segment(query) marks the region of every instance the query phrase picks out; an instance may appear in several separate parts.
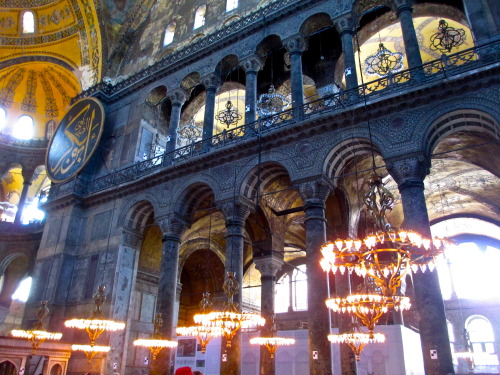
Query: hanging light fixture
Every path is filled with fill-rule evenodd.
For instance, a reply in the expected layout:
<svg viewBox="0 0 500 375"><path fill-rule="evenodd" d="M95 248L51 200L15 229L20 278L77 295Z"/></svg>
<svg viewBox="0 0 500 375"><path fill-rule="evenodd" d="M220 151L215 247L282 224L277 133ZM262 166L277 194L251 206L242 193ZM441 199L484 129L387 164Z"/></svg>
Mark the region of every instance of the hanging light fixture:
<svg viewBox="0 0 500 375"><path fill-rule="evenodd" d="M177 129L178 142L179 146L181 146L183 141L185 145L193 143L201 139L203 130L201 126L196 126L194 118L191 119L191 120L182 126Z"/></svg>
<svg viewBox="0 0 500 375"><path fill-rule="evenodd" d="M34 354L40 345L47 340L60 340L62 337L62 333L58 333L52 332L47 331L43 323L43 319L48 315L49 311L47 307L47 301L42 301L39 307L35 310L35 314L38 319L31 330L12 330L11 335L18 338L22 338L26 339L30 341L32 346L32 354Z"/></svg>
<svg viewBox="0 0 500 375"><path fill-rule="evenodd" d="M457 29L450 26L448 24L444 19L440 19L438 27L438 31L430 37L431 44L430 47L433 50L438 51L442 53L450 53L452 49L457 47L463 44L466 40L465 33L465 29Z"/></svg>
<svg viewBox="0 0 500 375"><path fill-rule="evenodd" d="M227 277L223 285L223 288L227 298L222 311L214 311L207 314L198 315L194 317L195 323L210 327L218 327L224 330L222 334L226 339L227 341L226 347L231 347L231 341L238 330L242 327L248 327L254 325L264 326L266 320L258 314L254 313L244 313L240 312L237 305L233 300L234 296L238 293L239 285L235 277L235 272L227 272Z"/></svg>
<svg viewBox="0 0 500 375"><path fill-rule="evenodd" d="M257 345L262 345L266 347L270 353L270 357L273 358L275 357L275 352L279 346L287 346L295 344L295 339L291 338L277 337L277 330L275 322L275 314L272 314L270 323L270 327L268 331L268 335L264 337L255 337L250 340L250 344Z"/></svg>
<svg viewBox="0 0 500 375"><path fill-rule="evenodd" d="M382 295L390 297L395 296L403 278L408 272L434 270L436 260L444 251L448 242L440 238L428 239L413 231L399 230L394 229L388 221L385 212L392 209L394 197L383 184L381 178L377 174L373 173L368 180L369 190L364 197L364 204L375 220L375 231L362 239L338 239L322 246L321 250L323 257L320 262L324 271L335 273L338 269L342 274L347 270L363 277L370 276L382 291Z"/></svg>
<svg viewBox="0 0 500 375"><path fill-rule="evenodd" d="M242 115L239 112L237 108L233 106L231 100L228 100L225 105L225 109L222 110L218 112L218 113L215 117L217 121L224 123L227 127L228 129L231 125L235 125L242 119Z"/></svg>
<svg viewBox="0 0 500 375"><path fill-rule="evenodd" d="M199 324L194 326L184 327L178 327L176 330L177 335L184 336L191 336L196 337L201 347L201 352L204 353L206 352L206 347L212 338L222 336L224 332L224 328ZM210 292L204 292L202 299L200 303L200 307L201 313L195 315L194 320L199 322L200 321L207 321L207 316L211 311L212 303L210 299Z"/></svg>
<svg viewBox="0 0 500 375"><path fill-rule="evenodd" d="M365 60L366 67L365 71L369 74L375 74L384 77L392 73L395 73L403 68L403 53L399 52L393 52L386 48L383 43L379 43L379 47L376 53L373 55L368 56Z"/></svg>
<svg viewBox="0 0 500 375"><path fill-rule="evenodd" d="M361 353L364 348L367 344L376 343L385 343L385 336L380 333L366 333L362 332L358 325L355 325L351 332L340 334L332 334L328 335L328 340L332 343L336 344L340 344L344 343L348 345L350 349L354 352L356 360L359 361Z"/></svg>
<svg viewBox="0 0 500 375"><path fill-rule="evenodd" d="M164 348L173 348L177 347L178 343L176 341L172 341L164 339L162 337L160 330L163 325L163 321L160 312L156 316L154 323L154 333L150 339L138 339L133 342L134 346L144 347L148 348L151 352L153 361L156 359L160 351Z"/></svg>
<svg viewBox="0 0 500 375"><path fill-rule="evenodd" d="M72 319L64 322L65 326L69 328L73 328L82 329L86 331L89 337L90 342L90 346L94 346L97 339L104 331L114 331L123 330L125 327L125 323L113 321L114 320L104 320L101 308L102 304L105 302L106 298L104 293L105 289L104 285L98 286L98 291L94 296L94 300L96 307L89 319Z"/></svg>
<svg viewBox="0 0 500 375"><path fill-rule="evenodd" d="M110 348L109 346L81 345L75 344L73 345L72 346L72 351L83 351L87 359L88 364L92 360L97 353L105 353L109 352Z"/></svg>
<svg viewBox="0 0 500 375"><path fill-rule="evenodd" d="M261 117L270 116L283 111L290 103L288 99L283 95L277 91L272 83L267 93L260 95L259 99L257 103L257 112Z"/></svg>

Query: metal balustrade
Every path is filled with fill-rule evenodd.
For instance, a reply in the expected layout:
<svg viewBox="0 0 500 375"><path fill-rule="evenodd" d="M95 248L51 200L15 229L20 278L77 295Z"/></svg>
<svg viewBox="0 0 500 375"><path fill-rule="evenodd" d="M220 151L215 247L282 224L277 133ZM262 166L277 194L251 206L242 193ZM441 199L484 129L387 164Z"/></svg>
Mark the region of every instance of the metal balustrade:
<svg viewBox="0 0 500 375"><path fill-rule="evenodd" d="M366 83L352 90L340 92L305 104L298 108L291 108L279 113L269 116L260 118L255 122L224 131L208 139L196 142L164 154L119 170L86 183L78 178L64 184L53 185L50 191L49 199L54 199L70 193L75 193L82 196L89 195L118 185L127 183L166 168L183 162L193 157L205 154L224 147L230 147L249 138L260 136L272 131L325 114L333 114L350 108L355 105L375 100L396 93L404 92L487 66L493 64L500 64L500 40L483 45L475 47L426 63L419 67L402 71L395 74Z"/></svg>

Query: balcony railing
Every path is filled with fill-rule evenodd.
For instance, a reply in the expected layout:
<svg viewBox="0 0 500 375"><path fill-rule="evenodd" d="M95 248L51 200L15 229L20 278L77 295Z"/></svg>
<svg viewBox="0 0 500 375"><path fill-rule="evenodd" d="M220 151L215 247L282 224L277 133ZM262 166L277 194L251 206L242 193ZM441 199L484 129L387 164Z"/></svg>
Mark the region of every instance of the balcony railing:
<svg viewBox="0 0 500 375"><path fill-rule="evenodd" d="M366 83L352 90L340 92L305 104L301 107L289 109L271 116L260 118L256 121L239 127L224 131L210 138L182 147L170 152L116 171L110 174L93 180L86 183L77 178L66 183L52 186L50 192L49 199L53 199L72 192L82 196L88 195L130 182L142 177L156 172L169 166L181 163L191 158L250 139L293 124L326 114L333 114L350 108L361 103L368 102L394 94L414 89L500 62L500 40L483 45L475 47L426 63L419 67L402 71L380 79Z"/></svg>

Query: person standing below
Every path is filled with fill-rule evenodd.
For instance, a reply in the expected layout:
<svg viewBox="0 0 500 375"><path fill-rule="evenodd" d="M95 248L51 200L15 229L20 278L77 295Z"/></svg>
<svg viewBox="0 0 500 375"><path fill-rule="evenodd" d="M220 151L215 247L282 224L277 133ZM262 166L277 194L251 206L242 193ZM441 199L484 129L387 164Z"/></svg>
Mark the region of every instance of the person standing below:
<svg viewBox="0 0 500 375"><path fill-rule="evenodd" d="M181 367L183 368L179 368L176 370L174 375L193 375L193 373L190 367Z"/></svg>
<svg viewBox="0 0 500 375"><path fill-rule="evenodd" d="M193 375L202 375L204 374L200 371L196 370L193 372Z"/></svg>

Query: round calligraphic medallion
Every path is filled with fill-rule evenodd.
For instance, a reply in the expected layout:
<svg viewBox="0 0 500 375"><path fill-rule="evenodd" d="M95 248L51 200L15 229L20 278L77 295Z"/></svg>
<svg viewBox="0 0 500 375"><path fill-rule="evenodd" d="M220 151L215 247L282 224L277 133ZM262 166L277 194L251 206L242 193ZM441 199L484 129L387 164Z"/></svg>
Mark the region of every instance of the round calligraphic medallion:
<svg viewBox="0 0 500 375"><path fill-rule="evenodd" d="M48 177L54 182L59 183L67 181L76 175L87 163L96 149L104 128L104 109L101 103L95 98L90 97L79 100L71 107L62 120L49 144L46 156L46 169Z"/></svg>

